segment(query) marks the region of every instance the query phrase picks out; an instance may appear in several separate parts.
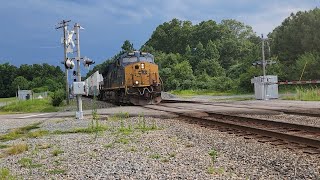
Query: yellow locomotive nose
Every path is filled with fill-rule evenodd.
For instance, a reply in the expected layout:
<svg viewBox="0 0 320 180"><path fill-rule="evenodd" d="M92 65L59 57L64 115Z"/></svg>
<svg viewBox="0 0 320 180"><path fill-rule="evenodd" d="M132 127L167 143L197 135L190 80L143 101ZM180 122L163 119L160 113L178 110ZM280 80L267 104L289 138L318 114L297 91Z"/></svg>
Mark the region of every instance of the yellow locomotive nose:
<svg viewBox="0 0 320 180"><path fill-rule="evenodd" d="M129 65L126 67L125 68L125 75L126 83L129 87L131 85L135 87L141 87L148 86L160 83L158 71L158 67L156 64L145 62L138 62Z"/></svg>

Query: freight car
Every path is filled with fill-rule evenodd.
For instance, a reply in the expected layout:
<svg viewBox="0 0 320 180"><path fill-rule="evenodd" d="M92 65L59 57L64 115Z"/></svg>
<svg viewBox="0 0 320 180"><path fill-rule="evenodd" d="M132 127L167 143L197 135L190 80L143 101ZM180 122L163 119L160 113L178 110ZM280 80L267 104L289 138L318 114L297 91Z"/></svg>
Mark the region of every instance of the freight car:
<svg viewBox="0 0 320 180"><path fill-rule="evenodd" d="M123 53L119 58L105 68L102 73L103 79L103 84L100 88L99 96L99 100L110 101L117 104L130 104L139 105L156 104L160 103L161 99L161 93L162 85L159 74L158 69L158 65L154 61L154 56L151 54L138 51Z"/></svg>
<svg viewBox="0 0 320 180"><path fill-rule="evenodd" d="M91 97L95 96L99 96L101 87L103 86L103 78L102 74L99 73L99 71L97 71L94 73L85 80L85 88L86 96Z"/></svg>

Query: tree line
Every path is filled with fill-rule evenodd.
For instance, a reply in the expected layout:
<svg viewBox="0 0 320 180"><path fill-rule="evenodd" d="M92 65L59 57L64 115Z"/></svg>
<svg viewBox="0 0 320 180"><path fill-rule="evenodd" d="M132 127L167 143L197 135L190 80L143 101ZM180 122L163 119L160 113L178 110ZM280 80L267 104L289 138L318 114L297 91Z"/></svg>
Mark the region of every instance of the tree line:
<svg viewBox="0 0 320 180"><path fill-rule="evenodd" d="M261 38L255 33L251 27L241 22L234 20L223 20L219 23L212 20L203 21L198 24L193 25L191 21L183 21L176 19L172 19L171 21L163 23L157 27L149 39L140 49L140 50L152 53L155 57L155 61L159 66L160 75L164 82L165 90L194 89L206 89L220 91L234 91L249 92L253 90L253 86L250 81L252 77L262 75L262 67L251 66L253 62L258 61L262 59L261 46ZM320 33L318 33L318 27L320 27L320 10L316 8L309 11L301 11L293 13L269 34L269 46L265 45L266 55L267 59L275 61L277 63L267 67L268 74L273 75L278 75L279 80L300 80L319 79L320 71ZM102 71L112 60L116 59L121 52L134 50L133 46L127 39L123 45L120 53L101 64L96 66L88 75L98 70Z"/></svg>
<svg viewBox="0 0 320 180"><path fill-rule="evenodd" d="M23 64L21 66L17 67L8 63L3 63L5 64L0 64L0 97L10 97L15 96L18 89L25 90L31 89L35 92L49 91L53 92L64 87L64 74L62 70L61 70L59 66L55 66L44 63L45 64L35 64L31 65Z"/></svg>

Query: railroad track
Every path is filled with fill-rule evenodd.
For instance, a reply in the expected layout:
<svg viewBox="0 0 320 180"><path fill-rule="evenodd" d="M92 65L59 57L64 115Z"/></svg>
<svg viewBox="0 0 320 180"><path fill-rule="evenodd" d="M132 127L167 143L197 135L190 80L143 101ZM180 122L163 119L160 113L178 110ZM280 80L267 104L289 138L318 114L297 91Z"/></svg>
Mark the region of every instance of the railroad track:
<svg viewBox="0 0 320 180"><path fill-rule="evenodd" d="M240 136L242 136L247 139L256 139L260 142L265 143L267 142L278 147L282 147L301 151L310 154L316 154L320 155L320 128L318 127L295 124L283 122L274 121L266 119L253 118L213 112L208 112L200 110L183 107L172 107L163 105L151 105L145 106L146 108L178 114L181 118L189 122L198 124L204 127L209 127Z"/></svg>
<svg viewBox="0 0 320 180"><path fill-rule="evenodd" d="M279 112L286 114L297 115L312 117L320 117L320 114L315 113L301 112L294 111L285 109L277 109L269 108L253 107L246 105L239 105L223 104L211 102L192 101L188 100L179 100L165 99L160 103L191 103L198 104L215 106L222 107L228 107L239 108L248 109L265 110Z"/></svg>

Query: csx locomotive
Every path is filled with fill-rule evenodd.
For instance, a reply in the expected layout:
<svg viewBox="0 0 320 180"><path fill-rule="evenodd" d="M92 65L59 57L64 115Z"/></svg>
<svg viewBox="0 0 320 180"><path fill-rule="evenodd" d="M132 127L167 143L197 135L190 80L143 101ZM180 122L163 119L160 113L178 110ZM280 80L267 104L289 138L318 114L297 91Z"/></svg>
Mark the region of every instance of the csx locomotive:
<svg viewBox="0 0 320 180"><path fill-rule="evenodd" d="M161 101L161 93L162 83L161 83L158 69L158 65L154 61L154 56L151 54L138 51L123 53L121 56L112 63L106 67L102 73L103 79L103 84L100 88L100 92L99 96L101 100L110 101L119 104L132 104L136 105L157 104Z"/></svg>

